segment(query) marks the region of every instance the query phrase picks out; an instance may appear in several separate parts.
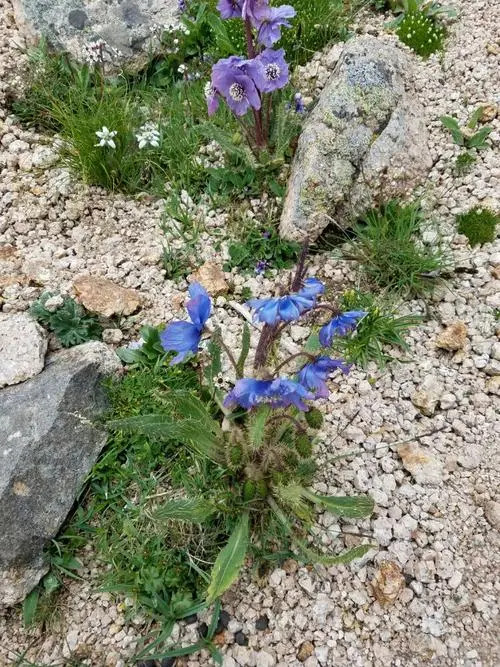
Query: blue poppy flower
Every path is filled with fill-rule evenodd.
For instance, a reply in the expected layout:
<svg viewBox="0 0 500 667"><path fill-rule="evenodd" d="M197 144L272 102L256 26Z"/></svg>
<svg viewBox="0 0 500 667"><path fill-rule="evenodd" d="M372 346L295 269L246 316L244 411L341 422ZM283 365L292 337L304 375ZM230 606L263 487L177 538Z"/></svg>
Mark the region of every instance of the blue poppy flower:
<svg viewBox="0 0 500 667"><path fill-rule="evenodd" d="M224 407L234 407L238 405L246 409L250 409L261 404L267 404L273 407L286 407L293 405L301 410L308 411L308 406L302 401L314 399L314 395L303 386L297 382L286 378L279 378L272 380L258 380L250 378L244 378L237 381L233 389L229 392L224 401Z"/></svg>
<svg viewBox="0 0 500 667"><path fill-rule="evenodd" d="M244 378L238 380L233 388L227 395L224 401L224 407L234 407L238 405L244 408L249 409L267 401L267 393L272 383L272 380L260 380L249 378Z"/></svg>
<svg viewBox="0 0 500 667"><path fill-rule="evenodd" d="M319 334L319 338L320 342L323 347L330 347L334 336L344 336L354 330L359 320L367 314L366 311L349 311L335 317L320 329Z"/></svg>
<svg viewBox="0 0 500 667"><path fill-rule="evenodd" d="M298 374L298 380L307 390L315 392L315 398L327 398L329 391L326 382L327 377L335 370L340 369L345 375L350 371L350 365L341 360L332 359L327 356L318 356L315 361L305 364Z"/></svg>
<svg viewBox="0 0 500 667"><path fill-rule="evenodd" d="M289 322L299 318L304 312L311 309L315 304L317 295L324 291L324 285L318 280L314 278L309 278L304 282L304 286L299 292L279 297L273 297L266 299L253 299L247 302L247 305L255 311L254 319L270 325L274 325L280 322Z"/></svg>
<svg viewBox="0 0 500 667"><path fill-rule="evenodd" d="M191 298L186 305L186 309L192 322L180 321L176 321L167 326L165 330L160 334L160 339L162 347L167 351L173 351L177 353L170 363L172 365L182 362L190 352L196 355L204 326L210 315L211 309L211 300L206 290L198 283L194 283L190 285L188 292Z"/></svg>

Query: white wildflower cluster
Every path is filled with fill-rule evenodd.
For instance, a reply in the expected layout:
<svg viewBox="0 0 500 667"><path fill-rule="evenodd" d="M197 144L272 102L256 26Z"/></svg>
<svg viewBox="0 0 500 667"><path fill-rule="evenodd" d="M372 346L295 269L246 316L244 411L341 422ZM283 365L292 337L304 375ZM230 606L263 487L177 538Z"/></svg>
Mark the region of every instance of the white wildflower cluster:
<svg viewBox="0 0 500 667"><path fill-rule="evenodd" d="M108 44L103 39L98 39L93 41L85 43L83 46L83 57L86 62L91 65L103 64L106 59L112 61L118 57L124 55L117 49Z"/></svg>
<svg viewBox="0 0 500 667"><path fill-rule="evenodd" d="M225 166L224 154L219 144L215 141L211 141L209 144L201 146L199 150L199 155L194 158L195 162L204 168L221 168Z"/></svg>
<svg viewBox="0 0 500 667"><path fill-rule="evenodd" d="M180 39L181 35L190 35L190 30L183 24L177 24L169 23L164 25L156 24L151 25L149 29L152 36L158 40L165 42L167 46L166 51L168 53L177 53L179 50Z"/></svg>
<svg viewBox="0 0 500 667"><path fill-rule="evenodd" d="M105 147L116 148L116 144L114 138L117 134L117 130L109 130L105 125L101 129L95 132L99 140L94 146L99 147Z"/></svg>
<svg viewBox="0 0 500 667"><path fill-rule="evenodd" d="M139 148L142 149L148 146L158 148L160 144L160 133L157 125L149 121L139 128L135 136L138 142Z"/></svg>

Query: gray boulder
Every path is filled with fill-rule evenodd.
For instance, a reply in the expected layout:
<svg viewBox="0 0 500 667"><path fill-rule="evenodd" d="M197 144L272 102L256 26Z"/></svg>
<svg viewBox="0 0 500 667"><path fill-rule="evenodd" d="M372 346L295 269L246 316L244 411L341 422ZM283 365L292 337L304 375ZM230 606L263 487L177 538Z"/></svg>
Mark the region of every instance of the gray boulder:
<svg viewBox="0 0 500 667"><path fill-rule="evenodd" d="M68 513L84 480L106 441L105 429L94 422L107 406L106 394L102 386L102 380L122 368L119 359L111 349L99 342L91 342L80 346L58 352L49 357L45 368L39 375L23 383L0 390L0 440L2 463L0 467L0 607L15 604L23 599L47 571L43 556L43 550L48 541L55 536Z"/></svg>
<svg viewBox="0 0 500 667"><path fill-rule="evenodd" d="M42 371L44 365L45 355L47 348L47 334L30 316L25 313L8 314L0 313L0 388L22 382L36 375Z"/></svg>
<svg viewBox="0 0 500 667"><path fill-rule="evenodd" d="M99 39L104 40L107 44L121 53L113 55L113 62L118 65L129 64L139 65L143 63L152 44L151 37L151 29L175 22L178 18L178 0L13 0L14 12L18 26L29 40L43 36L56 48L67 51L79 60L83 60L83 45Z"/></svg>
<svg viewBox="0 0 500 667"><path fill-rule="evenodd" d="M280 234L286 238L300 240L307 238L314 241L330 222L342 229L349 227L355 219L371 208L391 198L404 196L425 178L432 165L427 145L427 132L423 117L423 109L416 98L412 84L412 64L409 56L401 49L370 36L361 36L347 42L330 79L320 96L319 101L304 124L293 163L280 226Z"/></svg>

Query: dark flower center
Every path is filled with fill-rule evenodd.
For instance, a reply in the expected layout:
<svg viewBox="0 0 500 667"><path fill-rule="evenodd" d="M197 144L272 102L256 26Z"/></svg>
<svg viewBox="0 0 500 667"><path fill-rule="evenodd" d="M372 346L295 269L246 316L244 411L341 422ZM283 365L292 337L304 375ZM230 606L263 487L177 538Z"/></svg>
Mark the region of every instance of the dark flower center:
<svg viewBox="0 0 500 667"><path fill-rule="evenodd" d="M277 63L271 63L265 66L265 75L268 80L273 81L277 80L281 74L281 70Z"/></svg>
<svg viewBox="0 0 500 667"><path fill-rule="evenodd" d="M238 102L242 101L245 97L245 89L240 83L234 82L229 89L229 93L233 100Z"/></svg>

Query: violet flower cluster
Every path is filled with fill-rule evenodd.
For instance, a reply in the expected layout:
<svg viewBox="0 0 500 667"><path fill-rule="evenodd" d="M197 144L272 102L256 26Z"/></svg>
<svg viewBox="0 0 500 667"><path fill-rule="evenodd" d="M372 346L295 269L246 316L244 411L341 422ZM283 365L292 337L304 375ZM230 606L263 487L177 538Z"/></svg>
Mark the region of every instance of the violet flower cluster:
<svg viewBox="0 0 500 667"><path fill-rule="evenodd" d="M207 85L205 91L209 115L215 113L222 98L237 117L245 115L251 108L255 118L255 140L258 146L265 145L269 121L262 118L263 95L271 93L286 86L289 80L289 70L285 58L284 50L271 48L281 38L281 27L290 27L289 19L295 17L295 10L289 4L270 8L268 0L219 0L217 7L223 19L241 18L244 22L247 39L247 57L231 56L220 60L213 66L211 80Z"/></svg>
<svg viewBox="0 0 500 667"><path fill-rule="evenodd" d="M264 404L274 408L287 408L291 406L302 411L307 411L309 407L306 401L327 397L329 392L326 382L330 375L338 370L345 374L349 372L350 366L340 359L333 359L323 353L314 355L304 351L309 361L301 367L293 378L280 376L259 378L245 377L238 379L223 401L224 408L232 409L238 406L250 410ZM191 321L176 321L168 325L160 337L162 347L167 351L176 353L170 365L185 361L189 356L197 353L205 325L211 314L211 300L205 289L198 283L193 283L189 288L190 300L185 304ZM325 290L324 286L317 278L307 278L303 283L301 289L286 295L264 299L252 299L247 304L254 312L255 321L264 323L265 327L275 327L284 326L318 307L317 299ZM344 336L354 331L359 321L366 313L362 311L351 311L333 316L319 331L319 342L325 349L330 347L334 336Z"/></svg>

